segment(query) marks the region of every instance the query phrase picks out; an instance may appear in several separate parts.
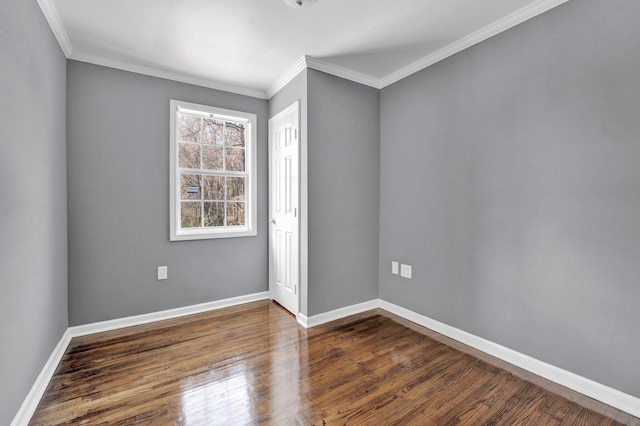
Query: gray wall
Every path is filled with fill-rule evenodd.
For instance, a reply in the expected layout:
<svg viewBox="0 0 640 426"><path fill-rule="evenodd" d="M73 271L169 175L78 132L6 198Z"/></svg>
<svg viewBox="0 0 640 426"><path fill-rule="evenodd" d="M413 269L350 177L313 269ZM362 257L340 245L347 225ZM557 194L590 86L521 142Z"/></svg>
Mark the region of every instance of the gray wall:
<svg viewBox="0 0 640 426"><path fill-rule="evenodd" d="M9 425L23 401L67 327L67 250L65 108L66 61L42 14L35 1L3 0L0 4L0 115L2 122L0 129L0 289L0 343L0 424Z"/></svg>
<svg viewBox="0 0 640 426"><path fill-rule="evenodd" d="M308 112L309 275L308 314L313 315L378 298L378 253L380 182L380 127L379 90L313 70L307 70Z"/></svg>
<svg viewBox="0 0 640 426"><path fill-rule="evenodd" d="M308 152L307 137L307 70L303 70L283 88L270 98L268 104L269 114L269 118L273 117L295 102L299 101L299 111L300 121L299 125L300 139L300 158L301 168L306 169ZM300 300L299 309L302 314L308 315L308 259L301 255L300 264L301 277L300 286ZM304 224L304 215L302 210L302 206L307 205L306 195L302 193L299 204L301 209L301 221L300 225L301 229L308 228L308 221ZM300 238L301 253L306 246L308 254L308 235L301 231ZM300 186L308 185L308 176L300 175Z"/></svg>
<svg viewBox="0 0 640 426"><path fill-rule="evenodd" d="M584 0L570 2L382 90L381 97L381 140L380 297L389 301L633 395L640 398L640 308L640 119L640 39L637 32L640 3L632 0ZM404 280L389 273L392 259L413 265L414 280Z"/></svg>
<svg viewBox="0 0 640 426"><path fill-rule="evenodd" d="M307 141L309 180L309 283L302 287L301 313L313 315L379 297L639 397L640 373L635 363L640 350L640 261L640 144L636 141L640 130L640 48L634 18L640 15L640 4L629 0L571 2L380 91L311 70L304 71L268 102L261 100L72 61L67 64L35 2L7 0L0 7L0 114L9 125L0 128L0 222L1 342L21 350L1 352L0 424L9 424L69 322L73 325L151 312L267 290L267 119L300 98L302 137ZM259 237L168 243L168 132L169 98L258 113ZM414 280L404 280L390 274L391 259L414 265ZM155 281L155 267L169 265L169 281ZM67 311L67 234L69 239L69 306Z"/></svg>
<svg viewBox="0 0 640 426"><path fill-rule="evenodd" d="M309 69L302 72L269 100L269 117L273 116L297 100L301 100L301 163L306 161L307 175L308 219L308 241L301 241L308 249L308 282L301 281L301 313L309 316L376 299L378 294L378 280L377 269L378 259L380 168L380 126L379 91L374 89L314 70Z"/></svg>
<svg viewBox="0 0 640 426"><path fill-rule="evenodd" d="M141 314L264 291L268 289L267 270L267 101L73 61L68 62L68 119L69 321L75 325ZM173 99L256 113L258 118L258 236L210 240L169 242L169 99ZM156 266L167 265L169 280L156 281Z"/></svg>

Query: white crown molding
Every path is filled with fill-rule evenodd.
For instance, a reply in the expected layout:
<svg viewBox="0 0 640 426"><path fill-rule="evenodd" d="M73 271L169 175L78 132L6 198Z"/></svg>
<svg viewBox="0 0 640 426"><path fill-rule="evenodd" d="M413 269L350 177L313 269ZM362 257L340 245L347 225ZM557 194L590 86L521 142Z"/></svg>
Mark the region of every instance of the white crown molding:
<svg viewBox="0 0 640 426"><path fill-rule="evenodd" d="M40 7L52 31L66 58L79 61L107 67L131 72L185 83L194 85L262 99L267 99L266 93L258 90L249 89L244 87L223 83L212 80L174 72L158 68L145 66L123 61L96 57L75 52L60 18L51 0L37 0Z"/></svg>
<svg viewBox="0 0 640 426"><path fill-rule="evenodd" d="M279 91L301 71L306 67L320 71L368 86L381 89L428 67L436 63L522 23L547 11L569 1L570 0L539 0L511 14L492 23L433 53L411 64L380 79L375 78L316 58L305 56L299 60L284 74L278 80L267 92L269 98Z"/></svg>
<svg viewBox="0 0 640 426"><path fill-rule="evenodd" d="M209 79L188 75L132 63L124 61L120 61L81 54L75 52L67 58L74 60L135 73L189 84L251 97L262 99L267 99L266 93L261 91L246 88L242 87L214 81Z"/></svg>
<svg viewBox="0 0 640 426"><path fill-rule="evenodd" d="M323 72L351 81L379 89L381 89L381 81L370 76L339 66L335 65L317 58L310 57L305 55L297 61L271 86L267 92L268 100L291 81L302 71L306 69L312 69Z"/></svg>
<svg viewBox="0 0 640 426"><path fill-rule="evenodd" d="M213 80L127 62L81 54L75 52L57 12L51 0L37 0L38 3L60 46L67 58L80 61L122 70L161 78L262 99L269 99L307 67L358 83L379 89L386 87L434 64L545 12L570 0L539 0L467 36L415 62L380 79L319 59L306 56L302 57L270 86L266 92L220 82Z"/></svg>
<svg viewBox="0 0 640 426"><path fill-rule="evenodd" d="M381 80L372 77L359 72L354 71L319 59L306 56L306 61L307 67L355 82L378 89L382 89Z"/></svg>
<svg viewBox="0 0 640 426"><path fill-rule="evenodd" d="M388 75L379 82L381 88L386 87L396 82L470 47L518 25L566 2L570 0L539 0L468 35L429 55L401 69Z"/></svg>
<svg viewBox="0 0 640 426"><path fill-rule="evenodd" d="M36 0L45 17L54 35L64 54L67 58L72 54L73 48L60 18L51 0Z"/></svg>
<svg viewBox="0 0 640 426"><path fill-rule="evenodd" d="M283 88L301 72L307 68L306 57L307 56L303 56L299 59L283 74L271 85L267 91L267 98L269 99Z"/></svg>

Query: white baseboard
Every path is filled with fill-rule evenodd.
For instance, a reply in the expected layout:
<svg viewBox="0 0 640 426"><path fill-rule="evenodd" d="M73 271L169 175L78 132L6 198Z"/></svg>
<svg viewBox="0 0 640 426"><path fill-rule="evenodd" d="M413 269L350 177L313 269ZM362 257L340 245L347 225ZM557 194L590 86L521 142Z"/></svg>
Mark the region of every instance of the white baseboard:
<svg viewBox="0 0 640 426"><path fill-rule="evenodd" d="M357 304L338 309L309 317L302 314L298 314L297 319L299 324L306 328L310 328L339 319L371 310L379 307L379 299L369 301Z"/></svg>
<svg viewBox="0 0 640 426"><path fill-rule="evenodd" d="M607 386L557 367L472 334L417 313L413 311L380 299L369 301L309 317L299 314L298 321L302 326L308 328L377 308L382 309L476 349L561 385L637 417L640 417L640 399Z"/></svg>
<svg viewBox="0 0 640 426"><path fill-rule="evenodd" d="M231 298L195 305L124 318L71 327L66 330L41 372L12 422L10 426L26 426L32 417L72 338L107 331L164 320L215 310L261 300L269 299L268 291Z"/></svg>
<svg viewBox="0 0 640 426"><path fill-rule="evenodd" d="M379 307L387 311L460 342L542 377L635 416L640 418L640 399L594 381L562 369L469 333L385 301L379 299Z"/></svg>
<svg viewBox="0 0 640 426"><path fill-rule="evenodd" d="M225 299L179 308L172 309L117 319L77 326L70 327L69 330L71 337L76 337L128 327L190 315L211 311L257 301L269 299L268 291L253 294Z"/></svg>
<svg viewBox="0 0 640 426"><path fill-rule="evenodd" d="M369 301L308 317L300 313L296 319L303 327L308 328L378 308L382 309L514 365L637 417L640 417L640 399L505 347L402 307L379 299ZM137 325L220 309L269 298L268 292L254 294L152 313L68 328L48 360L10 426L20 426L27 425L33 414L72 338Z"/></svg>
<svg viewBox="0 0 640 426"><path fill-rule="evenodd" d="M23 426L28 424L36 409L56 369L66 350L71 339L70 333L67 329L53 351L45 365L36 380L13 420L10 426Z"/></svg>

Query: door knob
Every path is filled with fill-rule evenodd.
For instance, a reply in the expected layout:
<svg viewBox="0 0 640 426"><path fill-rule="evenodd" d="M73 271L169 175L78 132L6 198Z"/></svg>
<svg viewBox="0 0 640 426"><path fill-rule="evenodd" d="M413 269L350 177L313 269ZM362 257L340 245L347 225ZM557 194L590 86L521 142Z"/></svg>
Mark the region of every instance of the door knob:
<svg viewBox="0 0 640 426"><path fill-rule="evenodd" d="M275 218L272 218L270 222L275 225L276 223L276 222Z"/></svg>

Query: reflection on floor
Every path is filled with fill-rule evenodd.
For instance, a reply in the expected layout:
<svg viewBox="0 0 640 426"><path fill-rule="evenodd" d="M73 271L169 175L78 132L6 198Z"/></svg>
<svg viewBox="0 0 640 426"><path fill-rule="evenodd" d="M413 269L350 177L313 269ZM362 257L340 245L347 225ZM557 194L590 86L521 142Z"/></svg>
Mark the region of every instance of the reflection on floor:
<svg viewBox="0 0 640 426"><path fill-rule="evenodd" d="M32 420L33 426L69 423L98 424L258 425L409 424L423 425L462 424L640 424L640 420L567 390L381 310L376 310L306 330L288 313L272 302L263 301L192 316L73 339Z"/></svg>

